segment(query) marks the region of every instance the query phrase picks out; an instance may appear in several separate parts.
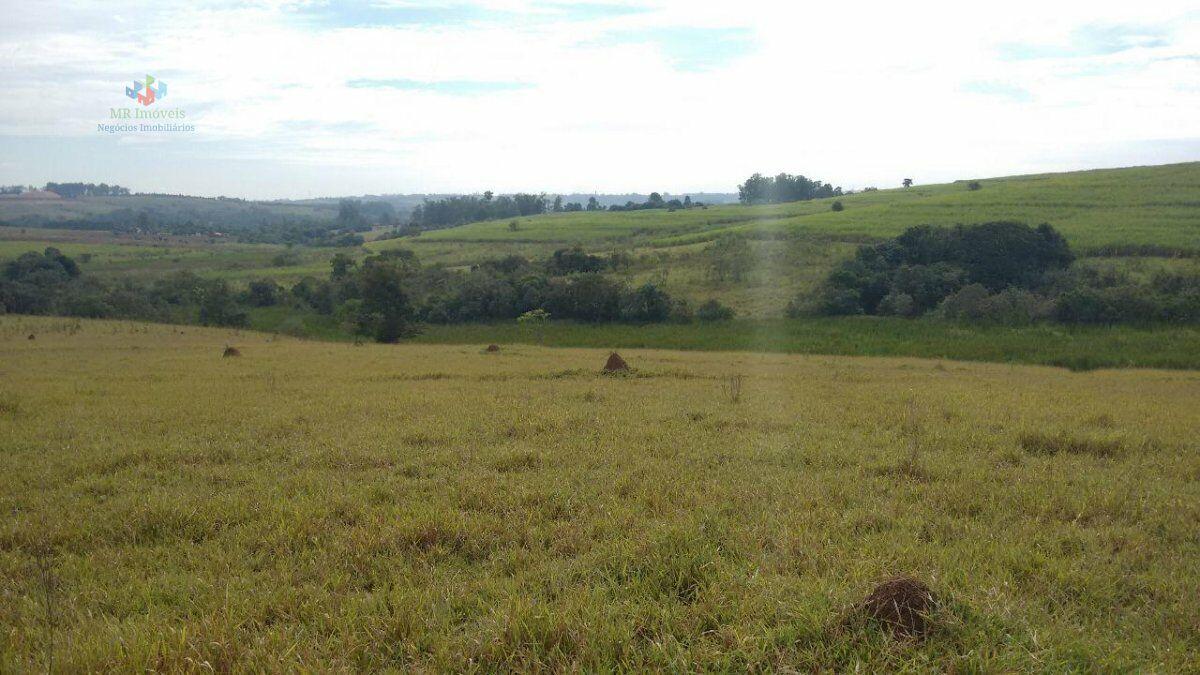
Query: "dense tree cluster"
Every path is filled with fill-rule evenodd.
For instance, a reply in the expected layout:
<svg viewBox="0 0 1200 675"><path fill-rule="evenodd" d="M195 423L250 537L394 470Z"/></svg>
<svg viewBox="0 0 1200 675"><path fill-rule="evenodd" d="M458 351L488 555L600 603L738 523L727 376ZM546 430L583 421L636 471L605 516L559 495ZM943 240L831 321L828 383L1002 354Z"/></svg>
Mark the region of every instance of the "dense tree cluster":
<svg viewBox="0 0 1200 675"><path fill-rule="evenodd" d="M665 209L672 211L705 206L701 203L692 201L691 196L685 196L683 200L675 199L666 200L659 192L652 192L645 202L639 204L629 200L623 205L612 204L608 207L608 211L630 211L660 209Z"/></svg>
<svg viewBox="0 0 1200 675"><path fill-rule="evenodd" d="M137 208L120 208L109 212L65 220L51 220L37 216L24 216L2 224L24 227L53 227L67 229L107 231L120 235L156 235L221 237L244 243L268 243L313 246L349 247L362 245L365 239L358 233L370 230L373 224L387 218L387 209L378 206L346 201L331 218L285 214L257 204L246 204L235 209L208 210L199 208L180 208L169 202L150 202ZM394 211L389 222L394 222Z"/></svg>
<svg viewBox="0 0 1200 675"><path fill-rule="evenodd" d="M457 226L471 222L537 215L547 212L550 204L544 194L538 195L522 193L497 196L489 191L481 195L468 195L447 197L434 200L428 199L414 209L411 218L411 225L417 229L434 229Z"/></svg>
<svg viewBox="0 0 1200 675"><path fill-rule="evenodd" d="M853 258L841 264L830 274L822 303L824 311L831 314L884 313L910 315L921 314L933 309L944 299L966 286L977 283L993 293L1011 286L1028 289L1042 284L1046 272L1067 268L1073 258L1065 240L1049 224L1033 228L1019 223L997 222L978 225L949 228L925 226L911 228L897 238L875 245L860 247Z"/></svg>
<svg viewBox="0 0 1200 675"><path fill-rule="evenodd" d="M66 198L74 198L84 196L130 196L130 189L116 185L75 182L71 183L64 183L48 182L43 189Z"/></svg>
<svg viewBox="0 0 1200 675"><path fill-rule="evenodd" d="M802 175L793 175L781 173L773 177L766 177L756 172L744 183L738 186L739 201L744 204L764 204L802 201L843 195L842 189L817 180L811 180Z"/></svg>
<svg viewBox="0 0 1200 675"><path fill-rule="evenodd" d="M95 318L121 318L181 322L197 322L207 325L240 326L245 324L244 297L223 281L202 279L190 273L181 273L145 284L129 282L107 284L83 274L75 261L54 248L47 248L41 253L29 252L4 265L0 281L0 313L53 314Z"/></svg>
<svg viewBox="0 0 1200 675"><path fill-rule="evenodd" d="M824 314L873 314L907 316L930 314L952 319L1015 324L1050 318L1072 323L1200 322L1200 275L1183 273L1159 273L1146 283L1119 272L1099 273L1088 268L1070 268L1074 258L1065 239L1048 224L1034 228L1015 222L994 222L971 226L941 227L915 226L893 240L859 248L854 257L838 266L829 276L817 300L815 310ZM792 306L794 314L804 310L800 304Z"/></svg>
<svg viewBox="0 0 1200 675"><path fill-rule="evenodd" d="M639 203L628 201L623 205L613 204L605 208L596 197L590 197L587 203L575 202L564 203L561 195L549 200L544 194L536 195L523 193L497 196L490 191L479 195L452 196L434 200L429 199L414 209L409 226L410 231L416 231L452 227L472 222L513 218L548 213L610 211L629 211L655 209L675 210L703 206L692 201L690 196L683 199L666 199L658 192L651 193L645 202Z"/></svg>
<svg viewBox="0 0 1200 675"><path fill-rule="evenodd" d="M685 301L675 299L652 282L633 287L602 273L611 267L613 259L589 255L575 248L557 251L543 263L535 263L517 255L485 262L464 273L437 267L420 267L410 253L403 253L403 264L392 264L398 253L367 258L359 268L344 269L335 262L329 281L303 280L293 292L298 297L316 296L309 304L318 311L337 312L339 307L351 306L369 287L384 284L383 277L363 277L367 267L391 265L386 277L398 292L389 292L389 296L403 295L408 303L408 326L417 322L440 323L511 320L540 309L556 320L647 323L691 319L691 312ZM381 336L371 330L375 323L356 321L361 333Z"/></svg>
<svg viewBox="0 0 1200 675"><path fill-rule="evenodd" d="M465 272L435 266L423 267L410 250L392 250L357 261L343 253L332 256L328 278L306 277L288 289L269 279L251 281L243 290L222 281L202 279L188 272L142 284L127 281L110 285L84 275L75 261L52 248L40 253L28 253L6 264L0 277L0 312L140 319L223 326L245 326L253 309L288 304L295 310L331 316L352 327L357 333L382 342L392 342L414 333L420 324L507 320L541 310L555 320L645 323L693 319L688 303L672 297L652 282L632 287L604 273L620 263L620 256L599 257L574 248L557 251L548 259L538 263L516 256L485 262ZM714 301L704 304L695 315L702 320L724 320L732 317L732 312Z"/></svg>

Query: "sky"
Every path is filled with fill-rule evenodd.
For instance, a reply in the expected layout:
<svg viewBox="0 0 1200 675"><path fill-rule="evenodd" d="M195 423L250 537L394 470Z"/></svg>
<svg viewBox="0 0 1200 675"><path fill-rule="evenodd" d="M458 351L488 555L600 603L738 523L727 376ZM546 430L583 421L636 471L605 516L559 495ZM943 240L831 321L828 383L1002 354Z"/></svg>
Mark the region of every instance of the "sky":
<svg viewBox="0 0 1200 675"><path fill-rule="evenodd" d="M119 183L136 191L275 198L397 193L733 191L750 173L799 173L849 188L897 186L905 176L924 183L1003 175L1200 160L1200 9L1193 0L945 2L782 2L462 0L354 0L346 2L222 0L89 2L0 0L0 185L77 181ZM177 131L111 131L122 108L183 115L165 122L188 125ZM166 95L146 106L127 97L125 89L149 75L166 84Z"/></svg>

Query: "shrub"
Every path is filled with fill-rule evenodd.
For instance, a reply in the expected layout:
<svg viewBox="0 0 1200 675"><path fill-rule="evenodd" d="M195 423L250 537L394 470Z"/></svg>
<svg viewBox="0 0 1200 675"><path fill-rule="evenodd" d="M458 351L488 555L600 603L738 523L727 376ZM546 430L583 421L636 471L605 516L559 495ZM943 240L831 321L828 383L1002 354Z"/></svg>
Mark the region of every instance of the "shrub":
<svg viewBox="0 0 1200 675"><path fill-rule="evenodd" d="M1150 284L1154 291L1161 297L1162 317L1166 321L1195 323L1200 321L1200 273L1160 273L1154 276Z"/></svg>
<svg viewBox="0 0 1200 675"><path fill-rule="evenodd" d="M816 305L819 313L832 316L847 315L856 315L865 313L861 303L859 293L849 289L832 286L827 286L821 291Z"/></svg>
<svg viewBox="0 0 1200 675"><path fill-rule="evenodd" d="M224 281L208 282L201 292L201 297L198 316L200 324L227 327L245 327L248 322L247 314L238 306L234 294Z"/></svg>
<svg viewBox="0 0 1200 675"><path fill-rule="evenodd" d="M878 313L883 315L908 316L912 316L916 313L916 304L912 296L902 292L892 292L883 298L878 307Z"/></svg>
<svg viewBox="0 0 1200 675"><path fill-rule="evenodd" d="M725 321L734 318L734 311L713 298L700 305L696 312L696 318L701 321L708 322Z"/></svg>
<svg viewBox="0 0 1200 675"><path fill-rule="evenodd" d="M276 282L268 279L251 281L245 294L245 301L249 304L256 307L264 307L273 306L279 303L282 290Z"/></svg>
<svg viewBox="0 0 1200 675"><path fill-rule="evenodd" d="M564 275L578 273L601 272L608 266L608 261L601 257L587 254L578 245L571 248L556 250L547 263L547 273L554 275Z"/></svg>
<svg viewBox="0 0 1200 675"><path fill-rule="evenodd" d="M832 203L831 208L832 212L840 212L844 210L844 206L840 200L837 200Z"/></svg>
<svg viewBox="0 0 1200 675"><path fill-rule="evenodd" d="M947 297L938 307L937 312L940 317L951 319L988 322L1006 325L1026 325L1052 315L1053 303L1039 296L1022 289L1011 287L997 294L990 294L982 284L973 284L965 287Z"/></svg>
<svg viewBox="0 0 1200 675"><path fill-rule="evenodd" d="M966 280L966 274L963 269L944 262L938 262L930 265L905 265L896 270L893 276L891 286L892 292L907 295L912 305L912 313L923 313L935 307L943 299L963 286Z"/></svg>
<svg viewBox="0 0 1200 675"><path fill-rule="evenodd" d="M672 302L670 320L679 323L691 323L694 319L694 313L686 299L682 298L678 298Z"/></svg>
<svg viewBox="0 0 1200 675"><path fill-rule="evenodd" d="M623 299L621 305L621 316L622 320L638 323L657 322L665 321L671 314L671 300L667 294L652 283L646 283L626 295Z"/></svg>
<svg viewBox="0 0 1200 675"><path fill-rule="evenodd" d="M944 318L963 320L976 320L982 317L982 306L989 296L988 290L982 284L969 284L948 296L938 305L938 314Z"/></svg>
<svg viewBox="0 0 1200 675"><path fill-rule="evenodd" d="M1005 325L1027 325L1052 315L1052 303L1048 303L1038 296L1023 289L1011 287L1001 292L990 296L985 299L980 308L983 320Z"/></svg>
<svg viewBox="0 0 1200 675"><path fill-rule="evenodd" d="M811 315L815 313L815 308L810 300L803 297L798 297L789 301L785 309L785 316L788 318L799 318Z"/></svg>
<svg viewBox="0 0 1200 675"><path fill-rule="evenodd" d="M982 184L978 181L970 181L967 186L969 191L977 191L982 188Z"/></svg>
<svg viewBox="0 0 1200 675"><path fill-rule="evenodd" d="M623 287L619 284L597 273L583 273L564 278L551 279L545 290L544 308L556 317L593 322L614 321L620 317L620 313Z"/></svg>
<svg viewBox="0 0 1200 675"><path fill-rule="evenodd" d="M1084 287L1068 291L1059 298L1055 310L1055 317L1061 321L1075 323L1113 324L1118 323L1145 323L1163 318L1163 312L1155 296L1146 292L1146 289L1135 285L1124 285L1104 288Z"/></svg>

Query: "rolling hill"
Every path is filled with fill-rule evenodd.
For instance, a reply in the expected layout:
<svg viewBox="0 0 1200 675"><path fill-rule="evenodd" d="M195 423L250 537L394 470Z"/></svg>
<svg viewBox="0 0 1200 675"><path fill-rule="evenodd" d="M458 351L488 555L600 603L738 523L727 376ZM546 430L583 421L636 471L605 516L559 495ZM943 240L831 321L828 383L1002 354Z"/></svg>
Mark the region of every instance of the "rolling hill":
<svg viewBox="0 0 1200 675"><path fill-rule="evenodd" d="M728 233L744 233L757 236L822 235L833 237L887 237L919 224L949 225L997 220L1018 220L1033 224L1048 222L1064 233L1073 246L1088 251L1150 250L1200 252L1200 162L1183 164L979 179L980 190L970 190L969 181L865 192L829 199L760 206L729 205L679 211L593 212L548 215L521 219L517 230L510 230L508 220L483 222L426 233L411 241L418 246L430 242L546 242L590 244L628 242L660 247L707 241ZM845 209L838 213L831 210L832 201L841 201Z"/></svg>
<svg viewBox="0 0 1200 675"><path fill-rule="evenodd" d="M1013 219L1031 224L1049 223L1065 235L1075 252L1091 259L1080 264L1117 265L1141 274L1167 266L1194 268L1200 258L1200 163L1182 164L982 179L974 191L967 180L952 183L856 193L836 198L774 205L730 205L669 211L559 213L516 219L478 222L404 238L369 242L369 250L411 247L423 261L462 265L511 254L540 259L558 248L577 245L593 253L624 252L633 260L623 274L630 282L652 281L693 302L713 297L735 308L742 317L778 317L790 301L812 290L836 263L850 255L858 244L897 235L909 227L922 224L949 225ZM708 273L708 257L714 241L733 234L749 238L757 262L753 271L741 279L714 281ZM841 201L845 210L834 212L832 202Z"/></svg>

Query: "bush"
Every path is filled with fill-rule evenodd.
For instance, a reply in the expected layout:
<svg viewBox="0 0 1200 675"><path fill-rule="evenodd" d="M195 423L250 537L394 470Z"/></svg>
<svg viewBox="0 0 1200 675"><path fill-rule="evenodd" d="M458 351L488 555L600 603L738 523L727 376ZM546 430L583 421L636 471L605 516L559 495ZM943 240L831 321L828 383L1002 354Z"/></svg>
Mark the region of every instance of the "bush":
<svg viewBox="0 0 1200 675"><path fill-rule="evenodd" d="M199 322L203 325L208 325L226 327L245 327L248 323L247 313L237 304L235 296L226 283L221 281L207 283L201 292L201 297L198 314Z"/></svg>
<svg viewBox="0 0 1200 675"><path fill-rule="evenodd" d="M691 323L695 317L689 303L684 298L680 298L673 301L671 309L670 320L677 323Z"/></svg>
<svg viewBox="0 0 1200 675"><path fill-rule="evenodd" d="M864 314L864 309L860 300L860 294L853 290L829 285L823 288L816 304L818 313L831 316Z"/></svg>
<svg viewBox="0 0 1200 675"><path fill-rule="evenodd" d="M596 322L614 321L620 318L620 313L623 290L621 285L597 273L582 273L563 278L551 279L545 290L544 308L557 318Z"/></svg>
<svg viewBox="0 0 1200 675"><path fill-rule="evenodd" d="M638 323L659 322L667 320L671 314L671 300L668 295L652 283L647 283L625 295L621 305L621 316L622 320Z"/></svg>
<svg viewBox="0 0 1200 675"><path fill-rule="evenodd" d="M1168 321L1193 323L1200 322L1200 273L1159 273L1151 280L1151 287L1162 299L1162 318Z"/></svg>
<svg viewBox="0 0 1200 675"><path fill-rule="evenodd" d="M967 186L969 191L977 191L982 188L982 184L978 181L970 181Z"/></svg>
<svg viewBox="0 0 1200 675"><path fill-rule="evenodd" d="M1027 325L1051 315L1053 304L1032 293L1022 289L1011 287L1003 291L986 298L981 307L982 317L985 321L1012 326Z"/></svg>
<svg viewBox="0 0 1200 675"><path fill-rule="evenodd" d="M893 291L883 298L879 305L878 310L878 314L908 317L917 314L917 307L912 296L906 293Z"/></svg>
<svg viewBox="0 0 1200 675"><path fill-rule="evenodd" d="M251 281L245 294L245 301L252 306L257 307L266 307L273 306L279 303L282 294L282 290L276 282L268 279Z"/></svg>
<svg viewBox="0 0 1200 675"><path fill-rule="evenodd" d="M980 284L969 284L948 296L938 305L938 313L942 318L961 320L977 320L983 317L982 305L990 297L987 288Z"/></svg>
<svg viewBox="0 0 1200 675"><path fill-rule="evenodd" d="M943 318L995 323L1005 325L1026 325L1053 315L1053 302L1025 290L1013 287L996 294L990 294L985 287L979 284L972 284L947 297L938 307L937 314Z"/></svg>
<svg viewBox="0 0 1200 675"><path fill-rule="evenodd" d="M840 212L844 210L844 206L840 200L835 200L832 204L831 208L833 212Z"/></svg>
<svg viewBox="0 0 1200 675"><path fill-rule="evenodd" d="M608 267L608 261L601 257L588 254L583 251L581 247L577 246L571 248L556 250L547 263L547 273L554 275L564 275L578 273L600 272Z"/></svg>
<svg viewBox="0 0 1200 675"><path fill-rule="evenodd" d="M1073 289L1063 294L1058 300L1055 310L1055 317L1061 321L1075 323L1113 324L1120 323L1145 323L1165 318L1157 297L1135 284L1102 288L1086 287Z"/></svg>
<svg viewBox="0 0 1200 675"><path fill-rule="evenodd" d="M697 309L695 314L697 319L706 322L726 321L734 318L734 311L714 299L710 299L704 303Z"/></svg>

